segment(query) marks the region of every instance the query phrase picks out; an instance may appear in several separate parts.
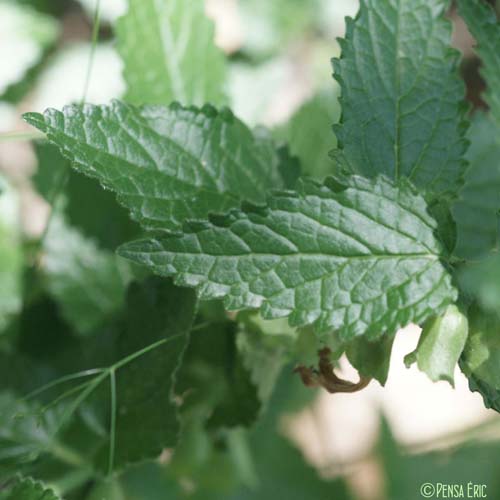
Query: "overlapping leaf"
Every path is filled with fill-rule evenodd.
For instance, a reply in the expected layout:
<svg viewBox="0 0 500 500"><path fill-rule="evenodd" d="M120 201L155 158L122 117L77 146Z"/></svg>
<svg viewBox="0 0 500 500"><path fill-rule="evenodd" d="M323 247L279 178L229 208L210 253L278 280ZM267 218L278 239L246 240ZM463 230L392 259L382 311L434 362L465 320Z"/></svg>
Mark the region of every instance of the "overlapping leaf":
<svg viewBox="0 0 500 500"><path fill-rule="evenodd" d="M110 106L68 106L61 112L51 109L43 115L32 113L24 116L27 121L47 134L48 138L71 159L78 170L99 180L106 187L116 192L120 201L131 211L132 217L147 228L178 230L185 219L203 219L210 211L222 211L238 205L240 199L263 203L267 189L283 187L285 183L280 172L281 160L268 136L255 135L227 110L219 112L207 105L202 109L184 108L176 104L169 107L150 107L138 108L116 101Z"/></svg>
<svg viewBox="0 0 500 500"><path fill-rule="evenodd" d="M214 44L214 24L205 17L203 0L130 0L128 13L119 20L116 26L117 46L124 62L124 75L127 85L126 100L134 104L169 104L173 101L179 101L185 104L201 105L207 102L218 104L224 103L225 63L223 54Z"/></svg>
<svg viewBox="0 0 500 500"><path fill-rule="evenodd" d="M492 116L499 128L500 126L500 94L498 90L500 87L500 26L494 9L483 0L458 0L459 12L466 22L469 29L477 42L477 52L481 59L483 64L481 72L486 82L488 88L485 94L486 101L490 108Z"/></svg>
<svg viewBox="0 0 500 500"><path fill-rule="evenodd" d="M500 127L495 124L488 115L476 112L468 135L471 145L466 155L469 165L466 172L464 185L460 191L459 196L452 208L453 216L456 222L457 232L457 239L454 253L461 258L472 259L483 256L498 246L500 233L500 220L499 216L500 206L500 144L498 140L500 136Z"/></svg>
<svg viewBox="0 0 500 500"><path fill-rule="evenodd" d="M340 150L336 155L349 170L371 177L383 174L395 179L408 176L418 187L436 193L455 192L461 181L464 165L462 158L464 146L461 102L464 96L464 86L457 72L458 55L450 49L451 25L443 16L448 3L444 0L363 0L356 20L347 19L347 31L345 40L341 40L342 57L334 61L335 77L341 85L342 123L335 127Z"/></svg>
<svg viewBox="0 0 500 500"><path fill-rule="evenodd" d="M2 500L61 500L61 497L55 493L52 489L45 487L42 483L30 478L19 478L9 492L7 492L6 496L1 496Z"/></svg>
<svg viewBox="0 0 500 500"><path fill-rule="evenodd" d="M226 309L232 310L260 308L264 319L288 317L292 326L301 326L314 323L318 330L339 329L344 340L363 333L373 338L385 333L392 334L401 326L411 322L420 322L455 299L456 294L447 271L440 260L443 256L442 246L435 237L436 223L427 213L425 201L408 186L396 187L385 178L372 181L354 176L343 185L332 181L323 186L311 182L304 182L298 192L282 192L270 197L267 208L250 207L244 211L233 210L228 216L212 217L211 222L190 224L183 235L161 237L130 243L120 249L122 255L148 266L156 273L167 276L175 275L177 284L196 287L201 299L224 297Z"/></svg>

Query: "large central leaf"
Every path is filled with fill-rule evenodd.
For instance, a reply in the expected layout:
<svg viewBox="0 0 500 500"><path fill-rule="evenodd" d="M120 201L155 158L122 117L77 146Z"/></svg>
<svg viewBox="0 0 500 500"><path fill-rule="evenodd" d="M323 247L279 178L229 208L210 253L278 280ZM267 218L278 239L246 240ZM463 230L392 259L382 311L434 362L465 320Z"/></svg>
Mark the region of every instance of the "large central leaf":
<svg viewBox="0 0 500 500"><path fill-rule="evenodd" d="M457 298L448 274L440 261L443 246L435 239L436 222L427 214L425 201L408 186L399 188L383 178L373 181L354 176L347 186L327 181L330 187L308 182L302 184L298 193L286 192L271 197L267 208L251 208L243 211L233 210L228 216L212 217L211 222L188 224L184 235L138 241L122 247L121 254L148 266L161 275L176 275L177 284L197 287L202 299L225 297L225 306L231 310L260 308L264 318L269 319L288 316L293 327L315 323L319 330L338 329L344 338L365 334L372 337L395 332L397 328L410 322L419 322Z"/></svg>
<svg viewBox="0 0 500 500"><path fill-rule="evenodd" d="M355 21L348 19L346 38L341 40L342 58L334 61L335 77L341 85L342 121L335 129L344 161L350 170L371 177L381 173L393 178L408 177L419 187L436 193L456 191L465 165L461 158L466 146L463 139L462 110L460 104L464 97L464 87L457 70L457 53L450 49L451 24L442 17L448 2L444 0L362 0L360 11Z"/></svg>
<svg viewBox="0 0 500 500"><path fill-rule="evenodd" d="M104 186L116 192L120 201L130 210L133 217L145 227L163 229L178 229L185 219L204 219L210 211L222 211L238 205L240 199L258 203L265 201L267 189L285 186L285 182L280 172L281 159L272 142L267 136L253 133L227 109L220 112L209 106L199 109L193 107L184 108L176 103L168 107L156 106L139 108L116 101L110 106L68 106L63 111L49 110L43 115L32 113L24 116L28 122L38 128L72 160L79 171L99 179Z"/></svg>

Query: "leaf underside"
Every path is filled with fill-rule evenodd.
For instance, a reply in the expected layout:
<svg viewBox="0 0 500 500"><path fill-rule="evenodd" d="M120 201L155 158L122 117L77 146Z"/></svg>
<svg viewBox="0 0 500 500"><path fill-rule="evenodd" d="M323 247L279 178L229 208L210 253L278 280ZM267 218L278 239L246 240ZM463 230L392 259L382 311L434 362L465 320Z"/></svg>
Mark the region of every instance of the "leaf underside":
<svg viewBox="0 0 500 500"><path fill-rule="evenodd" d="M270 197L267 208L249 207L245 210L234 210L227 216L213 216L210 222L187 224L184 235L160 237L129 243L120 249L121 255L150 267L155 273L166 276L175 275L177 285L196 287L201 300L224 297L226 309L232 310L260 308L263 318L268 319L288 316L291 326L302 326L314 323L319 331L338 329L344 339L364 334L374 338L386 333L393 334L400 327L410 322L419 322L454 300L457 296L448 274L440 260L443 250L434 235L436 224L427 213L425 201L408 186L396 187L384 178L373 181L353 176L345 186L335 182L322 186L307 180L299 188L299 192L282 192Z"/></svg>

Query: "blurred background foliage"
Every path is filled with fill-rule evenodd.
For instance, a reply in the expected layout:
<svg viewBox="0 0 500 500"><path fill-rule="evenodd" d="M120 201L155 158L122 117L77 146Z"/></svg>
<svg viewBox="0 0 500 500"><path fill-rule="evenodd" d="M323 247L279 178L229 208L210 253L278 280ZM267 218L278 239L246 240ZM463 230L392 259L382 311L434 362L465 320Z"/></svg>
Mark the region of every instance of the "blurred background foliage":
<svg viewBox="0 0 500 500"><path fill-rule="evenodd" d="M1 172L0 227L0 499L17 498L12 473L34 476L68 499L150 500L170 498L218 499L379 499L408 500L420 498L420 485L427 482L487 484L489 498L500 498L500 480L496 472L500 458L500 423L481 407L477 396L459 394L454 407L459 412L473 401L477 410L453 432L428 433L414 439L401 431L397 413L370 393L369 412L372 432L367 432L360 398L343 409L344 395L332 399L337 418L318 419L326 404L315 392L304 388L292 373L291 360L314 358L316 346L281 322L266 323L249 313L228 320L215 303L203 304L196 315L189 345L172 344L172 351L185 352L183 366L149 355L139 364L127 365L120 374L119 400L125 409L134 407L137 396L151 393L143 414L120 419L116 437L124 437L115 460L126 460L138 452L125 436L135 431L154 448L157 435L146 432L156 424L158 380L180 380L176 395L182 394L181 421L179 445L166 447L158 460L147 460L108 476L105 463L109 442L109 389L107 380L77 409L70 386L58 387L27 401L18 398L59 377L97 366L108 366L157 340L164 320L155 317L156 306L170 303L169 332L190 329L175 306L179 298L172 285L148 281L148 291L130 283L146 279L143 271L115 257L114 248L140 233L113 196L88 179L69 170L66 160L51 146L41 141L21 124L20 113L82 101L104 103L125 93L123 64L116 50L115 22L126 10L126 0L0 0L0 166ZM226 55L227 84L223 91L234 112L251 126L266 125L277 141L286 141L311 176L322 178L332 171L328 153L336 144L331 125L339 119L338 90L331 76L330 58L340 54L336 37L344 35L344 16L356 14L356 0L206 0L206 14L216 22L216 42ZM452 10L450 15L456 24L455 43L466 54L462 68L473 107L483 107L480 95L483 86L467 32ZM318 442L333 429L348 439L347 452L318 452ZM424 398L410 419L417 420L440 409ZM417 397L411 387L396 392L396 405L403 406ZM146 314L153 325L145 338L136 335ZM155 377L144 382L142 369L151 371ZM60 421L70 415L74 418L60 431ZM173 415L177 408L165 403ZM97 27L95 44L90 41Z"/></svg>

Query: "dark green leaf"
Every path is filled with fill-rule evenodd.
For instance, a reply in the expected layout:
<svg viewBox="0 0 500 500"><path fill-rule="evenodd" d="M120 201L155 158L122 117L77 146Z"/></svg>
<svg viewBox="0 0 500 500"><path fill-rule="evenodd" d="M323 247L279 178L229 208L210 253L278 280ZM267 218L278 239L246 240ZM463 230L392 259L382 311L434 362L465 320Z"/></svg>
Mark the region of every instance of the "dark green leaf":
<svg viewBox="0 0 500 500"><path fill-rule="evenodd" d="M422 197L415 194L409 186L397 187L383 178L373 181L354 176L344 185L330 182L323 186L310 182L302 183L299 193L283 192L270 197L267 208L248 207L246 211L232 211L228 216L212 218L210 223L191 224L184 235L174 235L131 243L120 248L121 255L148 266L156 273L166 276L175 275L178 285L197 287L199 296L204 299L224 297L226 309L233 310L260 308L263 319L288 317L292 326L315 324L319 331L339 329L343 341L364 333L372 338L395 333L398 328L412 322L421 322L456 299L456 292L442 263L443 249L435 237L436 224L426 211L427 207Z"/></svg>
<svg viewBox="0 0 500 500"><path fill-rule="evenodd" d="M449 2L445 0L363 0L356 20L347 19L347 30L345 40L341 41L342 57L334 61L335 77L341 85L342 123L335 127L343 162L351 171L371 177L381 173L395 179L408 176L419 188L438 194L448 192L454 194L460 185L465 165L462 159L465 149L463 115L464 86L457 71L458 53L449 48L452 29L451 23L443 17Z"/></svg>
<svg viewBox="0 0 500 500"><path fill-rule="evenodd" d="M15 485L6 497L2 496L2 500L62 500L60 496L55 494L53 490L44 486L43 484L30 478L22 478L17 481Z"/></svg>

